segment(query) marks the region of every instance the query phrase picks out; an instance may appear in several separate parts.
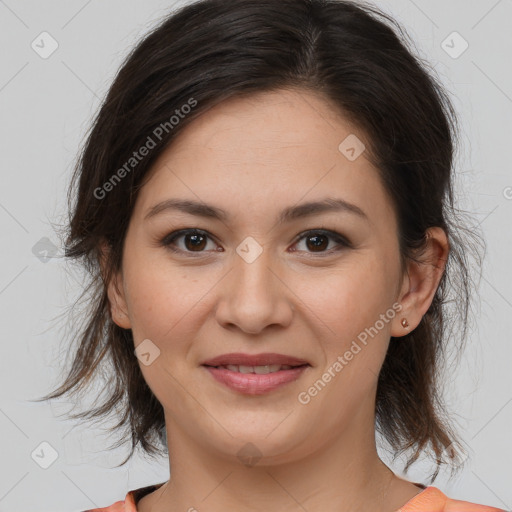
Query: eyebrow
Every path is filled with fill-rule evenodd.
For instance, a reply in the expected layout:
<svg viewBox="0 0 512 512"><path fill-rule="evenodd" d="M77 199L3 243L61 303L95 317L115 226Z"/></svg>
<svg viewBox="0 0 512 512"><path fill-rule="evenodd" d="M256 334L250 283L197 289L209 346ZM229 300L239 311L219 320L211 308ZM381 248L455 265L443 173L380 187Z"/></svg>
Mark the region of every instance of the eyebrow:
<svg viewBox="0 0 512 512"><path fill-rule="evenodd" d="M280 214L278 218L278 223L281 224L305 217L328 212L342 212L354 214L364 220L369 221L368 216L359 207L340 198L328 198L318 201L303 203L299 205L285 208ZM191 200L171 199L167 199L151 207L145 215L144 220L147 220L163 212L172 211L179 211L193 215L223 221L228 221L230 216L226 211L221 208Z"/></svg>

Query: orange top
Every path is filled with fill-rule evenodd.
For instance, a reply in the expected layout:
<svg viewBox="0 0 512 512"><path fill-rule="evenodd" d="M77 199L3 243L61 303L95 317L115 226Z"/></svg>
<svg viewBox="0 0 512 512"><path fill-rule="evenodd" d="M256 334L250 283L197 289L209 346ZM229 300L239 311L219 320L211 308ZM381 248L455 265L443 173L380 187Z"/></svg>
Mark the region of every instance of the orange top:
<svg viewBox="0 0 512 512"><path fill-rule="evenodd" d="M504 509L497 508L448 498L446 495L437 488L432 486L426 487L420 484L414 484L424 489L415 496L395 512L505 512ZM155 490L163 484L157 484L128 492L124 500L119 501L108 507L89 510L84 512L137 512L137 503L145 495Z"/></svg>

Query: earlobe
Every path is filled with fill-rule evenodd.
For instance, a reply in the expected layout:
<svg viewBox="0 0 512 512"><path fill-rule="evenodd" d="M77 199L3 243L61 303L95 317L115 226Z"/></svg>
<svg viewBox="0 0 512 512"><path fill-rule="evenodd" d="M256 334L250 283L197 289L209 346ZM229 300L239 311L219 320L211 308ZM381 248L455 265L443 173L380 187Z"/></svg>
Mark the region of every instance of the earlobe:
<svg viewBox="0 0 512 512"><path fill-rule="evenodd" d="M120 327L126 329L130 329L131 325L126 305L124 293L124 285L121 272L113 276L108 286L108 294L110 305L112 320ZM121 281L119 285L118 281Z"/></svg>
<svg viewBox="0 0 512 512"><path fill-rule="evenodd" d="M445 231L439 227L431 227L427 232L427 244L418 261L409 261L406 276L405 274L399 299L402 309L393 321L391 333L392 337L401 337L414 330L418 325L431 304L445 270L449 252L449 243Z"/></svg>
<svg viewBox="0 0 512 512"><path fill-rule="evenodd" d="M100 265L104 283L107 289L107 293L110 305L111 316L114 323L120 327L126 329L130 329L131 325L126 304L122 272L120 271L109 277L106 269L110 248L107 242L102 242L100 248Z"/></svg>

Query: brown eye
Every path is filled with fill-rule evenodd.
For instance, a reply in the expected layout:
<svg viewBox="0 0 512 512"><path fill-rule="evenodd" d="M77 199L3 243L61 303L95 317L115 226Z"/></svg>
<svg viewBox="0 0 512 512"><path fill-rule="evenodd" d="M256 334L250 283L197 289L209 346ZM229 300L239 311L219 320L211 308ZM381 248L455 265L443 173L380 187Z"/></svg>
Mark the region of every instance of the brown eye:
<svg viewBox="0 0 512 512"><path fill-rule="evenodd" d="M329 245L329 241L327 236L323 235L308 235L306 238L306 244L308 248L314 251L323 250Z"/></svg>
<svg viewBox="0 0 512 512"><path fill-rule="evenodd" d="M206 243L205 242L206 238L203 234L198 234L192 233L194 234L188 234L184 235L185 247L190 250L194 251L201 250L205 247Z"/></svg>
<svg viewBox="0 0 512 512"><path fill-rule="evenodd" d="M191 253L196 253L200 254L209 251L205 250L208 244L209 236L207 233L196 229L188 229L174 232L166 236L161 242L162 245L174 252ZM183 239L183 242L181 246L176 242ZM215 250L215 243L213 246L213 250Z"/></svg>
<svg viewBox="0 0 512 512"><path fill-rule="evenodd" d="M330 254L341 249L351 247L351 243L337 232L321 230L315 230L313 231L309 231L301 236L296 244L303 241L305 242L305 252L309 253ZM334 248L327 249L331 240L335 242Z"/></svg>
<svg viewBox="0 0 512 512"><path fill-rule="evenodd" d="M161 241L161 245L176 253L181 253L191 255L194 253L198 256L212 251L223 251L214 242L208 233L197 229L185 229L170 233ZM305 250L300 249L299 252L304 252L308 254L316 254L320 256L329 255L342 249L351 247L350 242L344 237L335 231L321 230L310 230L302 235L294 245L296 245L303 241L305 242ZM212 241L213 246L207 250L208 241ZM178 241L183 240L181 247ZM298 249L293 249L294 253Z"/></svg>

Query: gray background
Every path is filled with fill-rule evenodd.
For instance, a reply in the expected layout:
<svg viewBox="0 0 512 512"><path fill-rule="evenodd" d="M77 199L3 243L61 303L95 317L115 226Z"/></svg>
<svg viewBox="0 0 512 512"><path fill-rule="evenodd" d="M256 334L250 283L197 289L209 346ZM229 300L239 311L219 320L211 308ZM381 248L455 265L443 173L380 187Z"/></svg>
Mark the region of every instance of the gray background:
<svg viewBox="0 0 512 512"><path fill-rule="evenodd" d="M127 490L168 479L167 458L156 464L139 455L123 468L111 469L127 454L127 447L111 453L103 450L113 441L100 426L84 426L60 416L71 408L65 401L35 404L28 401L54 389L66 355L62 339L74 331L72 324L65 333L65 320L55 321L80 290L80 277L67 271L61 258L62 252L52 226L66 220L65 192L79 144L120 63L134 43L174 5L164 0L129 1L69 0L28 1L0 0L1 64L0 68L1 156L0 223L2 238L0 274L0 307L3 330L1 367L0 448L0 511L39 511L70 512L108 505L124 497ZM512 409L511 362L512 289L510 220L512 216L512 174L510 164L512 121L512 39L511 34L512 4L511 0L414 0L378 1L378 5L402 22L416 43L420 55L431 63L452 95L463 126L458 164L464 207L472 211L484 231L488 249L480 290L481 306L462 361L449 377L445 395L471 455L463 472L452 482L443 473L434 484L451 497L512 509L511 435ZM44 59L30 46L46 30L58 44L56 52ZM422 460L405 477L424 484L432 466ZM455 59L441 46L452 45L451 53L461 50L461 43L449 35L456 31L470 44L467 50ZM58 453L57 458L46 470L40 466L50 462L52 448ZM399 461L391 467L401 475ZM44 49L51 49L49 38L45 40Z"/></svg>

